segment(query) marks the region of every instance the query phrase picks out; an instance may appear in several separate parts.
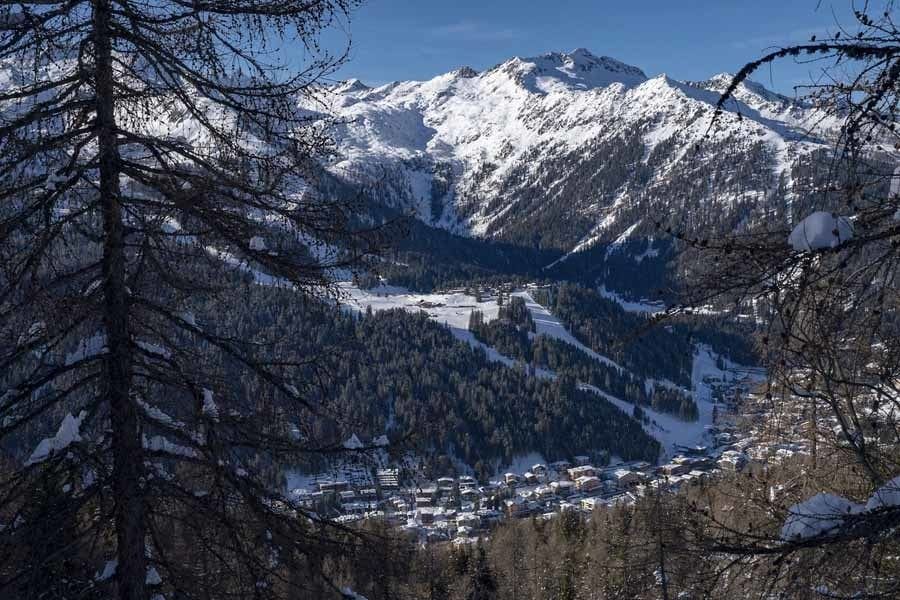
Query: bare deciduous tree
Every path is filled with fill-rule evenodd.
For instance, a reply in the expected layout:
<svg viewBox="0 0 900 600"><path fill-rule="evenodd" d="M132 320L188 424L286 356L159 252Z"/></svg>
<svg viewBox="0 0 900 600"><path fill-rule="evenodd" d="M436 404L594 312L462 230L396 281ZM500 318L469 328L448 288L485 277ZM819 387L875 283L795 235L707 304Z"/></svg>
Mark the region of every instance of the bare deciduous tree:
<svg viewBox="0 0 900 600"><path fill-rule="evenodd" d="M755 228L716 240L680 233L688 249L687 276L703 283L687 291L688 305L726 307L759 324L759 346L770 376L764 399L772 418L807 433L810 456L800 473L802 484L778 487L765 474L741 491L747 495L708 506L706 549L753 569L765 593L818 594L828 597L893 597L900 589L896 566L887 567L896 551L900 506L871 506L836 519L833 511L796 504L818 492L836 493L862 503L900 473L900 289L898 280L900 261L900 140L896 126L900 99L900 38L893 1L855 3L853 27L839 27L807 43L778 49L742 67L720 99L717 120L741 117L723 110L742 83L759 68L782 59L797 59L820 69L821 75L805 90L803 100L818 110L820 119L810 133L832 143L832 152L819 154L816 173L807 178L803 196L813 200L788 210L788 222ZM807 516L822 526L797 535L782 526L792 510L818 512ZM718 509L725 505L745 508L726 516ZM841 124L834 130L823 125L829 122Z"/></svg>

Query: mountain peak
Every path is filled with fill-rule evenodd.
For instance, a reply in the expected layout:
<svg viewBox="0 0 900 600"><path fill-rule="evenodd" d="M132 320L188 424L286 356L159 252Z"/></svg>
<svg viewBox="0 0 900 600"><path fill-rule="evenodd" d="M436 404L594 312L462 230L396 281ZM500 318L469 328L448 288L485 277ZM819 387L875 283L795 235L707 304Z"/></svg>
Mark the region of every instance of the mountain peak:
<svg viewBox="0 0 900 600"><path fill-rule="evenodd" d="M734 94L735 98L752 106L758 102L793 103L791 99L770 90L761 84L750 79L746 79L740 83ZM699 82L687 82L690 85L722 94L731 84L734 79L735 75L727 72L723 72L709 78L708 80Z"/></svg>
<svg viewBox="0 0 900 600"><path fill-rule="evenodd" d="M473 78L478 76L478 72L470 66L463 66L454 70L453 72L460 77L468 79Z"/></svg>
<svg viewBox="0 0 900 600"><path fill-rule="evenodd" d="M358 79L352 78L339 83L334 90L341 93L368 91L372 88L366 85Z"/></svg>
<svg viewBox="0 0 900 600"><path fill-rule="evenodd" d="M602 88L618 82L630 88L648 79L642 70L607 56L597 56L584 48L577 48L569 53L551 52L539 56L523 58L515 57L496 68L514 76L516 80L533 91L547 92L550 88L560 85L571 88L584 89Z"/></svg>

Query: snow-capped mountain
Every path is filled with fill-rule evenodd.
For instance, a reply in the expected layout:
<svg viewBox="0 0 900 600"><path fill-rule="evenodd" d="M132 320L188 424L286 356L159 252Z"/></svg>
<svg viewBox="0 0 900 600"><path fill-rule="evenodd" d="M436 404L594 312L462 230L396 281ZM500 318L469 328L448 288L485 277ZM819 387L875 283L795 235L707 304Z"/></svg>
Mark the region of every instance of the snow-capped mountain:
<svg viewBox="0 0 900 600"><path fill-rule="evenodd" d="M569 53L552 53L532 58L513 58L481 73L465 66L427 81L394 82L373 89L354 79L333 87L326 96L327 108L345 120L336 133L340 154L328 168L341 179L361 186L373 198L414 213L422 221L457 233L497 238L569 251L650 231L657 221L689 220L692 227L709 223L731 228L743 221L746 206L764 202L776 218L784 218L800 158L824 147L822 139L835 124L807 105L772 92L753 82L742 84L726 108L730 112L710 131L716 101L731 79L726 73L704 82L679 82L665 75L649 78L638 68L579 49Z"/></svg>

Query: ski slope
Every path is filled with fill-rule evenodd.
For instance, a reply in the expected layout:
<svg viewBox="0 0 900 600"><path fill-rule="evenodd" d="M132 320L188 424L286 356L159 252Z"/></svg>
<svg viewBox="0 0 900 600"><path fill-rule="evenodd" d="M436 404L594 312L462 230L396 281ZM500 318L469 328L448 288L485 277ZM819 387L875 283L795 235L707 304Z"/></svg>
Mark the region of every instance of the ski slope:
<svg viewBox="0 0 900 600"><path fill-rule="evenodd" d="M453 335L473 347L482 349L490 360L514 367L518 362L500 353L495 349L477 340L468 329L469 318L474 310L482 311L486 323L498 318L499 308L494 297L486 297L479 301L473 296L460 292L420 294L396 286L382 286L368 290L363 290L347 282L341 284L344 305L353 310L363 312L369 307L374 311L401 309L411 312L425 312L430 319L448 326ZM712 383L717 381L730 382L749 373L756 378L762 376L749 369L725 360L723 370L717 366L718 355L707 345L697 345L693 360L691 390L686 390L667 381L647 380L647 385L660 385L679 388L691 394L697 403L699 418L694 422L683 421L672 415L655 411L648 407L640 407L650 420L643 428L662 444L664 458L676 455L678 446L693 446L706 444L707 426L712 425L713 405ZM597 361L623 371L624 367L582 344L550 310L536 302L526 289L510 294L524 300L535 324L536 335L545 335L569 344ZM595 393L630 415L633 411L633 404L590 385L580 384L581 388ZM543 378L556 378L556 373L539 368L534 374Z"/></svg>

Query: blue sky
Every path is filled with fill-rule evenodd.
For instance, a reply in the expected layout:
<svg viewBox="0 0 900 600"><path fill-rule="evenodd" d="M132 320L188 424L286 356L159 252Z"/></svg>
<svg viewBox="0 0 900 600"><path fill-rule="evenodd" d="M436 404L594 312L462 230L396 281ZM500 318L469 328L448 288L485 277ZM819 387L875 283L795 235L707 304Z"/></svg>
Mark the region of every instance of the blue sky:
<svg viewBox="0 0 900 600"><path fill-rule="evenodd" d="M353 14L348 30L352 41L351 60L337 75L338 79L356 77L371 85L406 79L427 79L465 64L481 71L513 56L532 56L553 50L566 51L583 46L598 55L608 55L643 69L650 77L664 72L676 79L702 79L723 71L733 72L767 48L783 43L808 40L813 33L820 35L838 21L848 24L849 0L515 0L369 0ZM806 83L816 65L800 65L785 61L772 71L759 72L754 78L769 87L788 93L795 83ZM326 36L326 46L337 50L346 40L344 31L335 31Z"/></svg>

